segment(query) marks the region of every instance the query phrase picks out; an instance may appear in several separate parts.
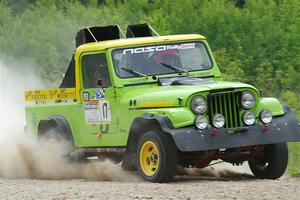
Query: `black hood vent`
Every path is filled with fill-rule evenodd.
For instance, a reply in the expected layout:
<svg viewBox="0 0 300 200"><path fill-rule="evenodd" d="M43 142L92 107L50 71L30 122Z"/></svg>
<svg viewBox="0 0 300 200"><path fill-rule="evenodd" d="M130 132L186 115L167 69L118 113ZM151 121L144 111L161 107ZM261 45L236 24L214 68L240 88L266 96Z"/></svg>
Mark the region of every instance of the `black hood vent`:
<svg viewBox="0 0 300 200"><path fill-rule="evenodd" d="M164 78L160 78L159 80L159 84L162 86L182 85L200 85L211 84L215 82L213 81L201 78L193 77L183 76L181 77Z"/></svg>

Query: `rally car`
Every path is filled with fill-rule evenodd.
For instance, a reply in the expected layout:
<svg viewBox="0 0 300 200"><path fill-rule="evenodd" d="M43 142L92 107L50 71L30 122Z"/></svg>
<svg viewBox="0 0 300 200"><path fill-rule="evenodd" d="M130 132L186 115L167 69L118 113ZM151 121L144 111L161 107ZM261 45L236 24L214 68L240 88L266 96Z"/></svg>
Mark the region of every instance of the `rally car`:
<svg viewBox="0 0 300 200"><path fill-rule="evenodd" d="M76 36L76 50L59 88L24 92L26 100L30 105L26 106L27 131L38 139L45 138L56 141L68 141L72 146L66 154L71 158L84 160L90 157L107 158L116 163L122 162L122 167L127 170L137 170L144 179L153 182L170 182L177 173L177 166L204 168L214 160L221 160L234 164L241 164L247 161L253 173L257 178L276 179L284 174L288 161L288 153L287 142L300 141L300 125L288 106L281 104L277 99L263 96L258 89L248 84L223 81L220 71L205 37L197 34L169 35L161 36L148 24L128 25L126 34L116 25L86 28L79 31Z"/></svg>

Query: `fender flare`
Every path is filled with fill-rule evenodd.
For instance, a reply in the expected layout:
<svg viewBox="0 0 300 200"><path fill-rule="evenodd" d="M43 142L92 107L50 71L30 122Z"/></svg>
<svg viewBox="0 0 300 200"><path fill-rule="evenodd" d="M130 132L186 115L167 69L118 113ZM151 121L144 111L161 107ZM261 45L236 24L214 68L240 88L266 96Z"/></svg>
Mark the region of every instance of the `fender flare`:
<svg viewBox="0 0 300 200"><path fill-rule="evenodd" d="M126 167L124 168L133 169L135 166L135 158L137 147L138 142L142 135L148 131L154 131L156 130L166 134L170 134L171 135L169 131L166 131L169 129L173 127L172 123L168 117L166 116L160 116L152 114L145 114L145 115L135 118L132 123L130 129L125 152L123 159L124 162L126 162ZM171 136L171 137L173 141L173 137Z"/></svg>

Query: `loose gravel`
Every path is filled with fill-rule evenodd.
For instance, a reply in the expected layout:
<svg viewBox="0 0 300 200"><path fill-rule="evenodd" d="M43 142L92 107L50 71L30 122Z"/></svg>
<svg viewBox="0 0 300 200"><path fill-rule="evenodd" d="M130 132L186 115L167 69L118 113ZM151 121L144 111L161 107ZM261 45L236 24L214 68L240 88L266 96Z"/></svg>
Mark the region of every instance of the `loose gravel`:
<svg viewBox="0 0 300 200"><path fill-rule="evenodd" d="M283 177L277 180L259 180L248 178L225 178L194 176L177 176L173 183L160 184L148 183L138 178L133 180L118 182L94 181L82 179L66 180L47 180L25 179L14 179L0 178L0 199L25 199L23 200L32 199L77 199L81 200L90 199L114 199L118 200L123 199L179 199L185 200L198 199L244 199L248 200L259 199L279 199L300 200L300 178L293 178Z"/></svg>

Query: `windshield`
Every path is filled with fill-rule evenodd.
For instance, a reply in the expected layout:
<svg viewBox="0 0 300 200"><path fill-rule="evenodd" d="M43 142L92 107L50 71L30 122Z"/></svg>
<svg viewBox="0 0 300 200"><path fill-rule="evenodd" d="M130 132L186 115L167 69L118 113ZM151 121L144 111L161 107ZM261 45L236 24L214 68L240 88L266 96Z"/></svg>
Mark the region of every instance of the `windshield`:
<svg viewBox="0 0 300 200"><path fill-rule="evenodd" d="M182 73L192 71L202 70L206 70L212 68L212 63L210 59L209 55L205 46L202 42L183 42L181 43L175 43L152 45L118 49L114 50L112 54L113 61L116 72L119 76L124 78L128 77L132 77L154 75L167 74L179 72Z"/></svg>

